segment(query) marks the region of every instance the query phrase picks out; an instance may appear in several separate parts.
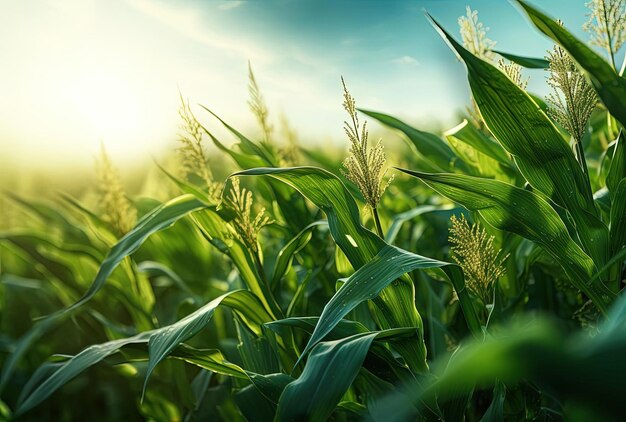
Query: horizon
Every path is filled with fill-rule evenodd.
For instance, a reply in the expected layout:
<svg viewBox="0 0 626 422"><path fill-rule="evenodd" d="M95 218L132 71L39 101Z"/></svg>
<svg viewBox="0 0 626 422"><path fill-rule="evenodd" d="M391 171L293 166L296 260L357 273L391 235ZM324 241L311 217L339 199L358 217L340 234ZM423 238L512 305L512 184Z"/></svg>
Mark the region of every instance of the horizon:
<svg viewBox="0 0 626 422"><path fill-rule="evenodd" d="M497 42L497 50L541 58L552 44L536 31L510 2L437 0L376 2L372 1L317 2L306 0L180 2L175 5L159 0L131 0L116 2L47 0L34 9L23 2L4 3L2 15L11 17L0 31L0 52L8 64L0 88L4 94L0 103L0 139L3 153L0 161L11 167L44 169L92 166L102 141L120 168L157 155L175 143L178 126L179 91L192 105L203 104L242 131L253 136L259 132L248 106L248 62L251 63L275 127L284 114L304 143L343 142L340 76L344 77L359 107L395 115L426 129L452 127L460 122L454 117L470 100L464 68L423 15L425 9L458 38L457 20L467 5L478 11L479 20L489 27L488 37ZM585 1L533 1L547 12L563 19L567 27L584 39ZM529 91L545 96L547 85L542 71L524 71L530 76ZM223 134L210 116L194 108L200 120Z"/></svg>

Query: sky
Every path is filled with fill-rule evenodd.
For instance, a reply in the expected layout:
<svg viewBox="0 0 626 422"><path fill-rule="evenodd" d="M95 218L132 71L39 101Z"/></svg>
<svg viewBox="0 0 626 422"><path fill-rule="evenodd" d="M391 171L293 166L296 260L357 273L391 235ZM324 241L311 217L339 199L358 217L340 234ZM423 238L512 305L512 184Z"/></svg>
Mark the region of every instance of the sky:
<svg viewBox="0 0 626 422"><path fill-rule="evenodd" d="M458 36L457 19L468 5L479 11L479 19L490 29L487 36L496 41L498 50L541 58L552 44L532 27L516 6L506 0L385 0L279 0L219 1L179 0L0 0L0 163L42 168L92 165L102 141L115 161L124 166L158 154L175 144L178 130L179 92L190 101L200 121L222 134L216 121L196 106L202 104L248 135L258 131L248 107L247 66L250 61L276 127L283 114L305 143L341 142L343 115L340 76L344 77L359 106L400 117L420 127L455 126L455 112L467 103L469 94L464 68L423 15L426 10L451 32ZM565 22L565 26L586 40L580 26L586 19L585 0L536 0L532 3ZM545 76L540 70L530 73L529 90L545 95Z"/></svg>

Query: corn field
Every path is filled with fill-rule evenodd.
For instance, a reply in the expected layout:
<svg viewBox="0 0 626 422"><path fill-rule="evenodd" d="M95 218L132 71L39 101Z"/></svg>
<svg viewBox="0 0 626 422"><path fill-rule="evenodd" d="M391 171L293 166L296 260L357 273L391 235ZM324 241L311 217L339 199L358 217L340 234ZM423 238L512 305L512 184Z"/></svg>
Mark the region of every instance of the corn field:
<svg viewBox="0 0 626 422"><path fill-rule="evenodd" d="M60 194L51 202L8 193L5 199L16 215L0 232L0 416L7 420L120 420L381 421L619 420L623 418L626 365L626 299L621 295L626 276L626 65L617 60L626 38L626 1L600 0L590 2L589 43L572 35L565 25L521 0L514 1L535 29L555 44L544 58L524 57L495 50L474 10L459 19L460 29L442 27L433 16L426 16L465 68L472 99L458 125L440 134L425 132L385 113L358 108L359 93L350 91L350 75L337 76L337 100L345 108L345 149L332 150L299 145L293 130L276 130L251 66L249 108L259 123L257 136L243 134L208 107L196 106L181 93L179 143L170 160L155 163L154 196L129 197L114 164L103 147L98 163L97 202ZM527 91L526 69L543 69L552 94L544 98ZM384 125L393 134L380 141L369 137L367 120ZM226 129L236 142L218 139L215 128Z"/></svg>

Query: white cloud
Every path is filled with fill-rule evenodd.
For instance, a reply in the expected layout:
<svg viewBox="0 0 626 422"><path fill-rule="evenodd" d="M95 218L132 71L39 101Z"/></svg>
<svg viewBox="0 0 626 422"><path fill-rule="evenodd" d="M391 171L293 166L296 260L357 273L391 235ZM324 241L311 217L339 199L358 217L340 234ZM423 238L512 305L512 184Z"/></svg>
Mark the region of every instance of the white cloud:
<svg viewBox="0 0 626 422"><path fill-rule="evenodd" d="M418 60L411 56L405 55L400 57L393 60L394 63L404 65L412 65L417 66L420 64Z"/></svg>
<svg viewBox="0 0 626 422"><path fill-rule="evenodd" d="M236 8L240 6L244 3L242 0L229 0L219 4L217 7L220 10L230 10Z"/></svg>
<svg viewBox="0 0 626 422"><path fill-rule="evenodd" d="M210 22L210 16L201 14L198 9L183 8L177 3L169 3L152 0L127 0L130 4L138 10L168 26L177 30L186 36L198 42L210 47L222 49L238 55L245 59L254 58L255 62L261 62L271 61L272 55L267 49L263 49L257 43L253 43L248 39L235 38L232 33L227 37L223 36L224 31L219 31L216 22ZM233 1L228 3L237 3Z"/></svg>

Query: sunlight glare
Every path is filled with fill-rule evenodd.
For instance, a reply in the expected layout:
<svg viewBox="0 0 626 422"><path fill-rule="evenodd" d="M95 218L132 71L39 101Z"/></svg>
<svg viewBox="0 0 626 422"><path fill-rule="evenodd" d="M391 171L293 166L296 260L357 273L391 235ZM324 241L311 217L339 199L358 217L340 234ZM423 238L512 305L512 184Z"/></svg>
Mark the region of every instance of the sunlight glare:
<svg viewBox="0 0 626 422"><path fill-rule="evenodd" d="M87 130L96 137L116 143L120 140L129 138L140 133L142 126L148 124L142 118L138 95L128 81L112 72L98 71L92 74L85 75L70 87L69 95L72 106L80 113Z"/></svg>

